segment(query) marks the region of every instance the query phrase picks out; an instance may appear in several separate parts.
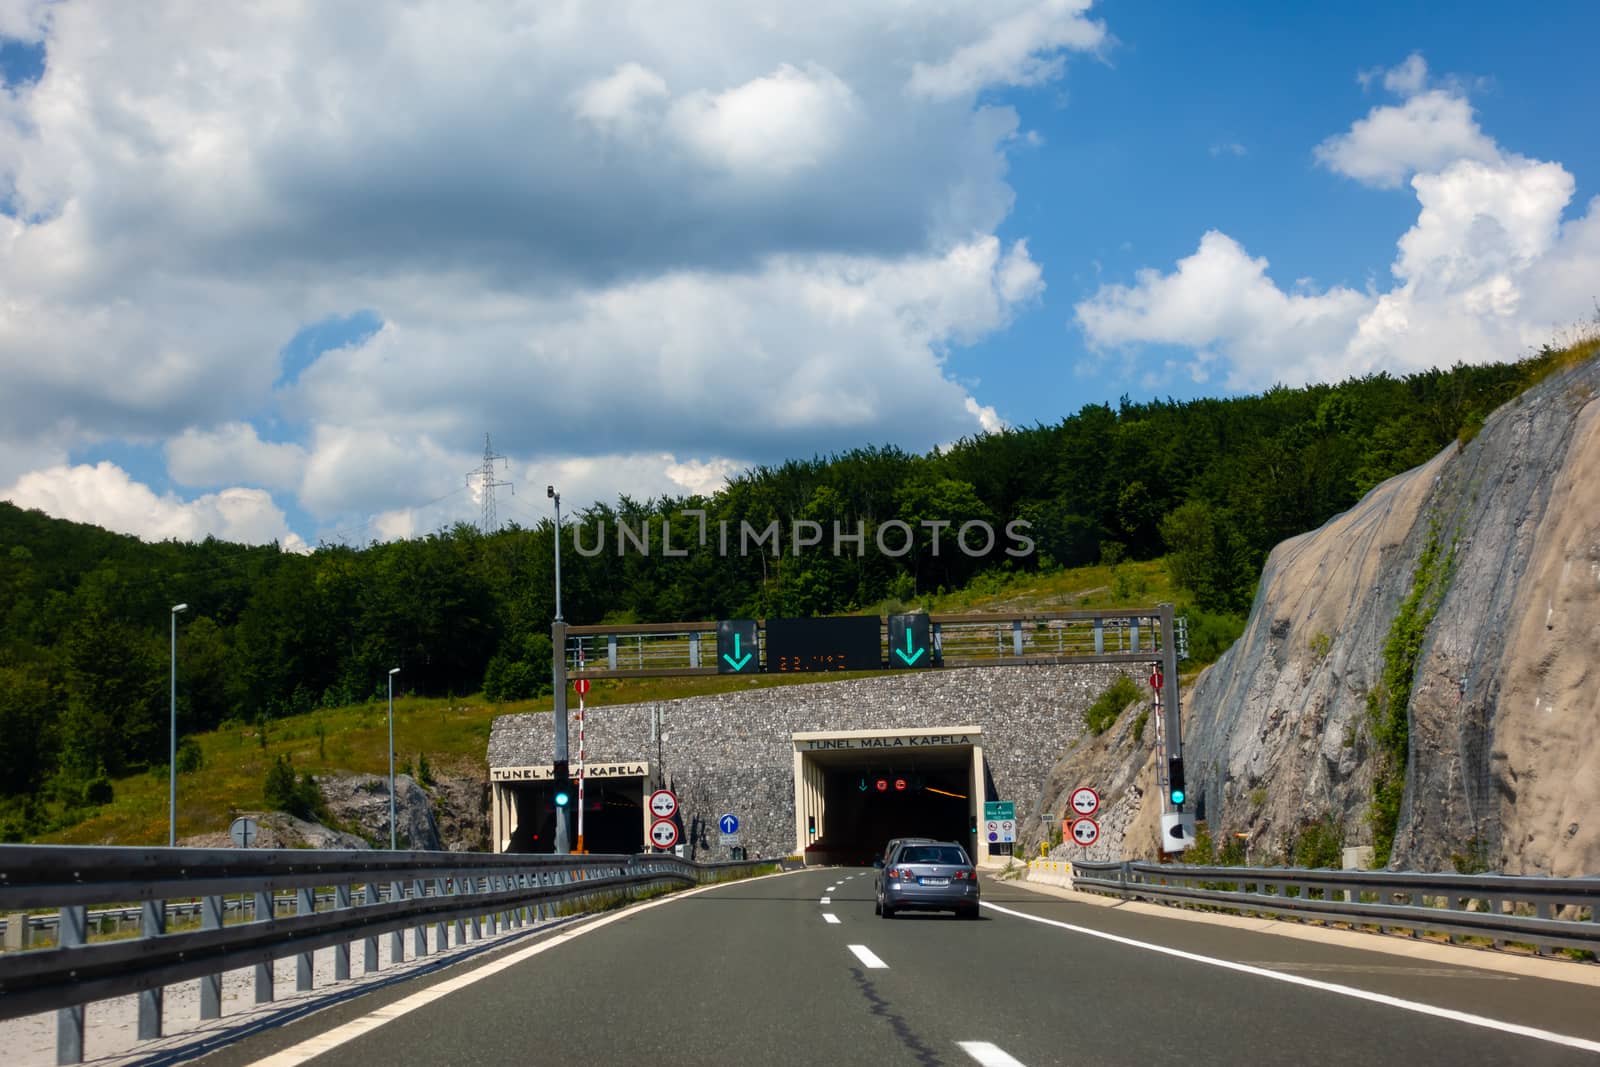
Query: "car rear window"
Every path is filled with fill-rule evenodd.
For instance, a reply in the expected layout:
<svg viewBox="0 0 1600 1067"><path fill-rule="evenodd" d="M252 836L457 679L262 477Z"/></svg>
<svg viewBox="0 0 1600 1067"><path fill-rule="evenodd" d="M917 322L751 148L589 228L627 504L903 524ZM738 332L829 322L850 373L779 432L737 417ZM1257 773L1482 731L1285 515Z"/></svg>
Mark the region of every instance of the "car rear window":
<svg viewBox="0 0 1600 1067"><path fill-rule="evenodd" d="M909 863L952 864L962 865L967 862L964 854L958 847L922 846L910 846L902 850L898 862Z"/></svg>

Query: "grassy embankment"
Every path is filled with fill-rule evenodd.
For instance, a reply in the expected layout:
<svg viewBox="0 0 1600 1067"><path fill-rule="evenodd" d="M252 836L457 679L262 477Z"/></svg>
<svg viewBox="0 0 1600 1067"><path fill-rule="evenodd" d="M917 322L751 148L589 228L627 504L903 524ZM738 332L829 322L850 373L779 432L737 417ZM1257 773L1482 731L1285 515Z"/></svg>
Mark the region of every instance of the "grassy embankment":
<svg viewBox="0 0 1600 1067"><path fill-rule="evenodd" d="M267 772L279 756L288 756L296 772L320 776L340 772L386 774L388 746L387 704L377 701L273 720L264 726L237 723L195 736L203 755L202 769L178 777L178 837L225 830L235 812L266 809L262 792ZM1165 569L1158 561L981 579L966 589L919 599L917 604L937 613L1074 610L1148 606L1175 596ZM396 768L414 770L424 754L434 775L487 775L486 750L493 718L501 714L551 711L551 697L494 706L479 696L451 699L398 696L395 702ZM155 773L136 775L114 781L114 799L82 823L39 839L43 843L146 845L166 843L168 778L164 767ZM762 676L750 679L730 676L595 680L587 702L592 707L658 701L764 686L813 683L830 679L811 675ZM907 605L887 604L876 610L905 610Z"/></svg>

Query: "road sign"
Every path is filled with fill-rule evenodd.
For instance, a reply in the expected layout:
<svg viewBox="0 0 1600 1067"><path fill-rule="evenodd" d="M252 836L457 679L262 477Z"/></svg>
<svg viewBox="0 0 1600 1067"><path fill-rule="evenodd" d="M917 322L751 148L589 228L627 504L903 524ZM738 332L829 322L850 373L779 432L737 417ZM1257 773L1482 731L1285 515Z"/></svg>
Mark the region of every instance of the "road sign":
<svg viewBox="0 0 1600 1067"><path fill-rule="evenodd" d="M669 819L676 813L678 805L677 798L671 791L663 789L652 792L649 802L651 813L658 819Z"/></svg>
<svg viewBox="0 0 1600 1067"><path fill-rule="evenodd" d="M668 819L658 819L652 824L650 835L652 843L660 849L671 849L678 841L679 833L677 825Z"/></svg>
<svg viewBox="0 0 1600 1067"><path fill-rule="evenodd" d="M1149 679L1150 684L1153 690L1159 692L1163 685L1163 676L1159 670L1153 672Z"/></svg>
<svg viewBox="0 0 1600 1067"><path fill-rule="evenodd" d="M1000 843L1014 843L1016 839L1016 825L1014 820L1006 819L999 822Z"/></svg>
<svg viewBox="0 0 1600 1067"><path fill-rule="evenodd" d="M888 663L891 668L902 669L920 669L932 666L932 657L930 649L930 621L927 613L890 614L888 621L889 647Z"/></svg>
<svg viewBox="0 0 1600 1067"><path fill-rule="evenodd" d="M580 696L587 695L591 687L591 679L581 677L574 680L574 690Z"/></svg>
<svg viewBox="0 0 1600 1067"><path fill-rule="evenodd" d="M739 619L735 620L721 620L717 623L716 642L717 657L716 665L718 673L739 673L754 674L760 671L757 640L757 624L755 620Z"/></svg>
<svg viewBox="0 0 1600 1067"><path fill-rule="evenodd" d="M259 835L259 824L251 817L239 817L234 820L230 826L230 835L237 846L241 848L249 848Z"/></svg>
<svg viewBox="0 0 1600 1067"><path fill-rule="evenodd" d="M985 833L989 842L995 843L999 842L1000 822L997 820L986 820L985 827Z"/></svg>
<svg viewBox="0 0 1600 1067"><path fill-rule="evenodd" d="M1099 826L1095 820L1088 818L1080 818L1071 823L1071 834L1076 844L1086 847L1092 845L1099 839Z"/></svg>
<svg viewBox="0 0 1600 1067"><path fill-rule="evenodd" d="M840 616L807 618L767 618L765 631L767 672L779 673L854 670L877 670L883 667L881 625L877 616Z"/></svg>
<svg viewBox="0 0 1600 1067"><path fill-rule="evenodd" d="M737 834L740 824L738 818L734 815L730 813L722 816L719 820L719 829L723 835L733 835Z"/></svg>
<svg viewBox="0 0 1600 1067"><path fill-rule="evenodd" d="M1162 833L1162 848L1164 852L1172 853L1185 851L1194 841L1195 831L1195 817L1192 813L1172 812L1161 815Z"/></svg>
<svg viewBox="0 0 1600 1067"><path fill-rule="evenodd" d="M1008 801L991 801L984 804L984 817L986 821L1015 820L1015 803Z"/></svg>
<svg viewBox="0 0 1600 1067"><path fill-rule="evenodd" d="M1098 793L1090 787L1079 787L1072 792L1069 801L1069 806L1076 815L1082 817L1092 816L1098 811L1100 800Z"/></svg>

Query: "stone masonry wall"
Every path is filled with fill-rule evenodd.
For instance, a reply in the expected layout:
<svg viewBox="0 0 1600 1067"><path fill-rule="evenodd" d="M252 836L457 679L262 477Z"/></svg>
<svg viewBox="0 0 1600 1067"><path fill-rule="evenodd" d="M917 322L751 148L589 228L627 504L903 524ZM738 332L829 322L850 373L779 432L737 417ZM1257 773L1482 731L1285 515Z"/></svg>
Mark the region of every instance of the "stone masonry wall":
<svg viewBox="0 0 1600 1067"><path fill-rule="evenodd" d="M1084 734L1083 712L1123 668L1108 666L1021 666L953 669L841 681L769 687L664 702L588 707L586 754L590 762L658 759L650 740L651 708L662 708L664 719L660 766L680 800L685 828L698 815L710 826L711 857L726 858L726 851L716 847L715 820L726 811L740 815L742 842L751 856L783 856L794 851L793 733L824 730L927 729L975 725L982 728L987 770L1000 799L1015 800L1019 821L1038 821L1047 770ZM553 751L553 720L548 714L520 714L495 719L487 752L490 767L549 764ZM570 730L571 751L576 758L576 724Z"/></svg>

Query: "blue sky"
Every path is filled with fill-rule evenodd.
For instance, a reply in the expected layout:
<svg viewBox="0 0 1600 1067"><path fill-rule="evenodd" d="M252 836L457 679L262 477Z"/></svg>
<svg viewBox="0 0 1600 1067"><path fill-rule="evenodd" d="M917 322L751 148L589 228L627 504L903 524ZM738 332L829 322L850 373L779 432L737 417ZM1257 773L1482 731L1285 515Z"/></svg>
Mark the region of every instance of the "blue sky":
<svg viewBox="0 0 1600 1067"><path fill-rule="evenodd" d="M498 497L501 519L545 518L542 485L556 482L568 502L711 490L746 465L885 441L918 450L1001 426L1054 422L1091 402L1208 395L1516 355L1594 317L1600 277L1600 147L1590 132L1600 76L1574 47L1600 30L1595 4L1545 3L1534 18L1488 4L1198 5L1031 0L971 4L817 3L800 24L783 4L690 2L659 11L591 5L569 18L509 3L463 13L443 1L369 13L258 10L199 20L188 4L14 0L0 19L0 498L151 538L216 536L298 545L419 535L479 513L468 478L490 433L518 494Z"/></svg>

